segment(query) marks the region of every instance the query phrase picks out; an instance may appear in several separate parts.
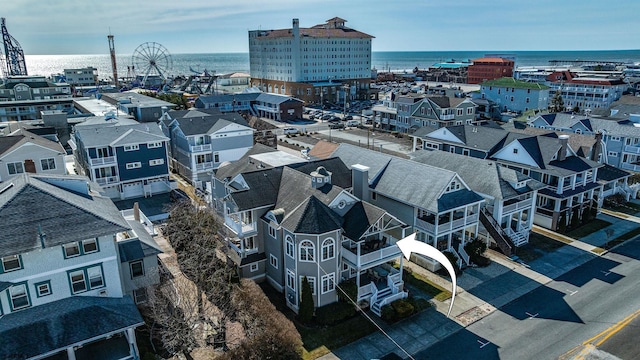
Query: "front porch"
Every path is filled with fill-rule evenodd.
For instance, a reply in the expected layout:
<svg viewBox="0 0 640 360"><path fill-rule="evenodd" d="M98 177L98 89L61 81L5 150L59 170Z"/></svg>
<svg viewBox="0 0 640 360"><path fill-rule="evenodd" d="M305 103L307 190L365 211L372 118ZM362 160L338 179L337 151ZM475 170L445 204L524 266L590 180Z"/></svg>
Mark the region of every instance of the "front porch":
<svg viewBox="0 0 640 360"><path fill-rule="evenodd" d="M365 302L369 304L370 308L376 315L381 316L381 311L382 307L396 300L408 297L407 293L404 289L404 283L402 279L402 261L400 259L401 269L399 270L386 263L364 270L357 274L356 281L358 288L357 302Z"/></svg>

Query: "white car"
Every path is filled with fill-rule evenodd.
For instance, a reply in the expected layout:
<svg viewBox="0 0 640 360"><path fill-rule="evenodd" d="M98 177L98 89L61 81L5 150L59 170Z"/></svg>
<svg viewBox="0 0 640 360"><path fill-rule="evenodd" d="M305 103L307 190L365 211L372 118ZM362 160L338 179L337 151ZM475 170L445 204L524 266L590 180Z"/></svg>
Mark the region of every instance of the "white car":
<svg viewBox="0 0 640 360"><path fill-rule="evenodd" d="M284 129L283 127L283 132L285 135L292 134L296 134L300 131L297 128L293 127L285 127Z"/></svg>

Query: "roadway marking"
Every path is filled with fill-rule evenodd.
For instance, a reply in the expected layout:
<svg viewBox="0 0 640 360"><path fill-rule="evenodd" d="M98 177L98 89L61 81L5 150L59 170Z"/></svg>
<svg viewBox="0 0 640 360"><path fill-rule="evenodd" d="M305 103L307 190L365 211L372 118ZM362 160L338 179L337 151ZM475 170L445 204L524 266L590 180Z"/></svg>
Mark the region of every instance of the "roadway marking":
<svg viewBox="0 0 640 360"><path fill-rule="evenodd" d="M529 319L533 319L537 317L539 314L540 313L532 314L528 312L525 312L525 314L529 316Z"/></svg>
<svg viewBox="0 0 640 360"><path fill-rule="evenodd" d="M574 294L578 293L578 290L571 291L570 289L566 289L568 295L571 296L576 295Z"/></svg>
<svg viewBox="0 0 640 360"><path fill-rule="evenodd" d="M633 320L640 315L640 309L634 312L623 319L619 322L592 337L584 342L583 341L583 345L587 345L587 344L591 343L596 346L600 346L602 344L608 339L627 325Z"/></svg>
<svg viewBox="0 0 640 360"><path fill-rule="evenodd" d="M480 344L479 348L481 349L487 345L492 343L489 341L484 342L486 343L481 342L483 341L479 339L476 341Z"/></svg>

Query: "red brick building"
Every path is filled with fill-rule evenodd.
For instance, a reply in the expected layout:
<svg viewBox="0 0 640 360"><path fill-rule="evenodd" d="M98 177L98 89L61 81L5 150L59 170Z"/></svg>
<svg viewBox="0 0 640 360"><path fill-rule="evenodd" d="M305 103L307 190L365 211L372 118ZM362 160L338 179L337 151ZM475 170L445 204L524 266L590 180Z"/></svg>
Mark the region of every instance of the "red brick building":
<svg viewBox="0 0 640 360"><path fill-rule="evenodd" d="M501 58L481 58L471 61L474 63L468 67L468 78L467 82L470 84L479 84L485 81L502 78L503 77L512 77L515 63L513 60Z"/></svg>

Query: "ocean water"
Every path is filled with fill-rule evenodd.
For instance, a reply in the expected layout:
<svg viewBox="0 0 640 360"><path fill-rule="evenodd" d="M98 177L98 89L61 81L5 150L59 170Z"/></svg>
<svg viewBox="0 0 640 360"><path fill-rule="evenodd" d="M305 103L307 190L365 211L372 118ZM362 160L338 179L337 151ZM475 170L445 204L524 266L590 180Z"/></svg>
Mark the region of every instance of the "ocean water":
<svg viewBox="0 0 640 360"><path fill-rule="evenodd" d="M372 52L372 67L381 70L411 70L416 67L427 68L435 63L452 60L459 61L469 60L482 57L486 54L505 54L514 55L516 59L516 66L548 65L548 60L583 60L612 61L628 63L640 62L640 50L607 50L603 51L489 51L387 52ZM212 53L210 54L174 54L170 56L171 61L166 67L166 75L188 75L206 70L212 73L223 74L234 72L249 72L249 53ZM99 78L104 79L112 77L110 58L108 54L102 55L26 55L27 70L30 75L39 75L50 76L51 74L62 73L65 68L79 68L91 66L97 68ZM133 64L138 72L142 71L147 63L134 63L131 55L117 55L118 77L125 77Z"/></svg>

